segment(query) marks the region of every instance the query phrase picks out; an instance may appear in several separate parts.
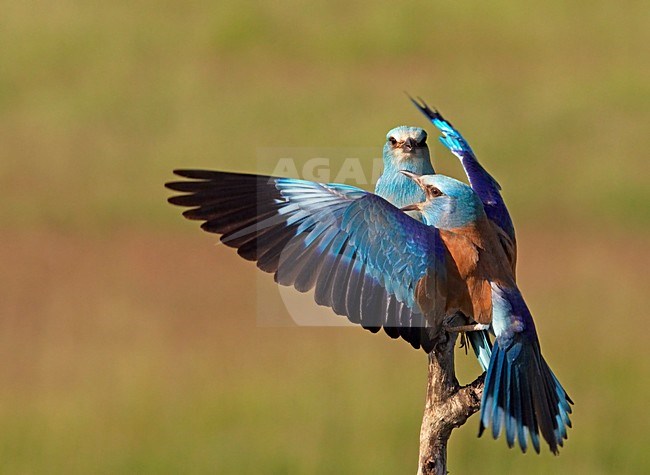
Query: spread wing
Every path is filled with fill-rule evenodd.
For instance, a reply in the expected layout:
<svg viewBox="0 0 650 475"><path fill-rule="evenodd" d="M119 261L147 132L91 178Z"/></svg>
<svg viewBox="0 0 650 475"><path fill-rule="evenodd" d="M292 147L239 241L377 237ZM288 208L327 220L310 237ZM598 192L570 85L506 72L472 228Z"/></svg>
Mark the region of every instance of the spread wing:
<svg viewBox="0 0 650 475"><path fill-rule="evenodd" d="M482 201L487 215L505 234L510 239L512 248L515 242L515 233L511 218L500 192L501 188L497 181L480 164L468 143L458 131L437 110L433 110L421 99L417 101L411 98L412 103L443 133L439 140L455 155L459 158L471 185Z"/></svg>
<svg viewBox="0 0 650 475"><path fill-rule="evenodd" d="M332 308L337 313L373 332L383 327L386 333L393 338L402 337L414 347L431 351L444 316L446 288L445 249L437 229L425 225L411 218L378 196L355 187L338 184L324 184L296 179L200 170L176 170L176 174L187 179L166 184L168 188L185 194L169 197L170 203L191 208L183 213L186 218L204 221L201 226L205 231L221 234L221 241L246 259L256 261L259 268L274 275L277 282L303 292L315 289L315 302Z"/></svg>

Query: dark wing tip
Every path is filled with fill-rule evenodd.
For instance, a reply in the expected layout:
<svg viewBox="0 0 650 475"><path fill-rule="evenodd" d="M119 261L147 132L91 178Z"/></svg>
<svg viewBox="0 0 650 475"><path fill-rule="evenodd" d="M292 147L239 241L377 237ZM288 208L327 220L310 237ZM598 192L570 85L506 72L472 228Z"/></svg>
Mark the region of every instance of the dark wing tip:
<svg viewBox="0 0 650 475"><path fill-rule="evenodd" d="M209 180L221 175L221 173L206 170L190 169L174 169L173 174L183 178L202 180ZM164 184L165 188L175 191L187 192L190 191L195 191L193 187L193 182L181 181L171 181Z"/></svg>
<svg viewBox="0 0 650 475"><path fill-rule="evenodd" d="M403 91L404 93L408 98L416 107L421 108L421 106L419 102L410 95L407 91ZM420 99L418 96L418 100Z"/></svg>
<svg viewBox="0 0 650 475"><path fill-rule="evenodd" d="M439 120L447 122L451 126L453 127L450 122L445 119L435 107L431 108L422 98L418 96L417 100L407 94L407 95L411 101L418 109L424 115L431 121L435 120Z"/></svg>
<svg viewBox="0 0 650 475"><path fill-rule="evenodd" d="M417 99L413 98L408 92L404 91L404 92L413 104L417 108L423 113L427 116L427 110L429 109L427 105L424 100L418 96Z"/></svg>
<svg viewBox="0 0 650 475"><path fill-rule="evenodd" d="M194 169L174 169L173 172L175 175L186 178L195 179L212 179L218 176L223 175L223 172L218 172L206 170Z"/></svg>
<svg viewBox="0 0 650 475"><path fill-rule="evenodd" d="M182 198L186 197L188 195L175 195L167 198L167 202L173 205L180 206L187 206L182 203Z"/></svg>
<svg viewBox="0 0 650 475"><path fill-rule="evenodd" d="M165 188L175 191L183 192L192 191L187 189L190 182L172 181L174 182L168 182L164 184Z"/></svg>

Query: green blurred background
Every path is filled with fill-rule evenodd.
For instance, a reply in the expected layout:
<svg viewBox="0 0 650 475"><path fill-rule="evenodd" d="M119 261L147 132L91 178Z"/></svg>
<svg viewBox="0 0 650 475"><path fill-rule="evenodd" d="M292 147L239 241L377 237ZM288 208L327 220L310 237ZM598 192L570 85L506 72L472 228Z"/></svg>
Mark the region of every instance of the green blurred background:
<svg viewBox="0 0 650 475"><path fill-rule="evenodd" d="M483 162L500 181L519 233L519 282L537 319L545 356L576 402L573 429L561 456L522 454L488 438L477 439L477 416L451 436L449 462L451 473L649 473L650 363L646 344L650 222L650 133L650 10L642 1L452 2L227 2L107 1L3 2L0 23L0 311L0 472L12 474L69 473L415 473L426 376L426 357L404 344L354 328L263 327L256 323L256 269L179 217L162 186L175 167L202 167L256 172L259 147L380 147L388 129L403 123L431 128L405 98L404 90L432 102L463 132ZM436 166L441 172L463 176L455 159L431 139ZM466 383L479 372L475 361L458 353L459 378Z"/></svg>

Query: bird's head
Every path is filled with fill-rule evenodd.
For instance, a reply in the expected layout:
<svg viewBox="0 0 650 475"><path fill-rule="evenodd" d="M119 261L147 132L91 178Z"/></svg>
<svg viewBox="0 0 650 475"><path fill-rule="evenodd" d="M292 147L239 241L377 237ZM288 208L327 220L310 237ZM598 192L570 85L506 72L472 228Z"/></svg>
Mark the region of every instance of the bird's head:
<svg viewBox="0 0 650 475"><path fill-rule="evenodd" d="M399 169L404 168L401 164L412 162L419 163L423 162L430 163L429 149L426 142L427 138L427 134L422 128L405 126L399 126L389 131L386 137L386 142L384 148L384 158L393 162Z"/></svg>
<svg viewBox="0 0 650 475"><path fill-rule="evenodd" d="M402 208L403 211L420 211L426 224L443 229L451 229L464 227L476 221L485 215L483 205L479 197L470 186L453 178L438 174L432 175L420 175L407 171L400 171L420 186L425 194L425 201L409 205Z"/></svg>

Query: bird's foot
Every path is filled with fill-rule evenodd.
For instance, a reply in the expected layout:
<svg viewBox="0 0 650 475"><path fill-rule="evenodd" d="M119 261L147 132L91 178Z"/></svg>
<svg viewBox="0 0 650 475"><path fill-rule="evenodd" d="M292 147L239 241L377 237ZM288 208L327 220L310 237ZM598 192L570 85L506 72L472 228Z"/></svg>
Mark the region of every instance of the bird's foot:
<svg viewBox="0 0 650 475"><path fill-rule="evenodd" d="M459 348L463 349L464 348L466 356L468 353L468 346L469 346L467 337L465 332L461 332L463 333L460 333L460 343Z"/></svg>

